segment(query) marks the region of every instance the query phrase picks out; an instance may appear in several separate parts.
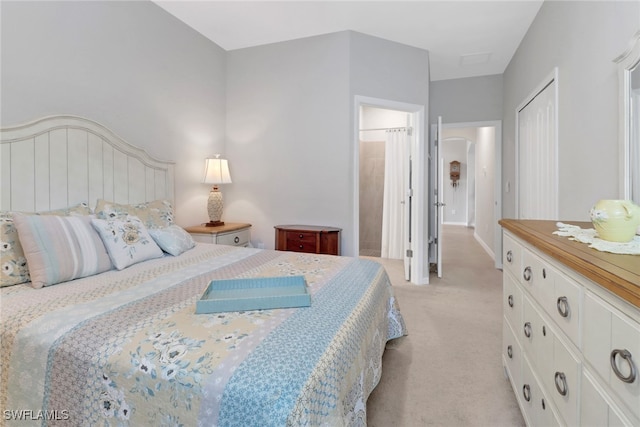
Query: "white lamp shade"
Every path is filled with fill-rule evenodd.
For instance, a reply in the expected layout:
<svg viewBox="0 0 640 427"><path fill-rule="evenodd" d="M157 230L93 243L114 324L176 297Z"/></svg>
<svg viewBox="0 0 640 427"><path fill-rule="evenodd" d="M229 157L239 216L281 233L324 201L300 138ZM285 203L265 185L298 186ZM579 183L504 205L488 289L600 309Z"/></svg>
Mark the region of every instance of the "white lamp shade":
<svg viewBox="0 0 640 427"><path fill-rule="evenodd" d="M227 184L232 182L229 171L228 162L226 159L214 158L207 158L205 165L205 173L204 177L203 182L209 184Z"/></svg>

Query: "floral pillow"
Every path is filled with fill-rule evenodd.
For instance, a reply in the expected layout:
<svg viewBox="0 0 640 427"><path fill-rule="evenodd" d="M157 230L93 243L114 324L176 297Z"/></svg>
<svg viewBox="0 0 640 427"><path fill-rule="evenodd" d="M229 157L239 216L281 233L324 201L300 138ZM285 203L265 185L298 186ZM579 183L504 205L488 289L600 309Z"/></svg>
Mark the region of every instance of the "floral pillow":
<svg viewBox="0 0 640 427"><path fill-rule="evenodd" d="M99 199L95 208L96 216L101 219L124 219L130 215L139 218L143 223L147 229L163 228L173 224L173 209L170 202L166 200L159 200L137 204L119 204Z"/></svg>
<svg viewBox="0 0 640 427"><path fill-rule="evenodd" d="M127 216L126 219L92 219L92 225L98 231L113 264L119 271L131 265L150 259L162 257L163 253L159 246L157 245L140 219L134 216Z"/></svg>
<svg viewBox="0 0 640 427"><path fill-rule="evenodd" d="M148 230L150 234L157 244L166 252L174 256L177 256L194 247L195 243L190 234L180 227L176 225L172 225L162 229L152 229Z"/></svg>
<svg viewBox="0 0 640 427"><path fill-rule="evenodd" d="M9 286L31 281L24 252L18 236L18 232L15 226L13 216L14 212L4 211L0 211L0 287ZM36 215L56 215L60 216L87 215L91 214L91 210L86 203L81 203L67 208L56 210L37 213Z"/></svg>

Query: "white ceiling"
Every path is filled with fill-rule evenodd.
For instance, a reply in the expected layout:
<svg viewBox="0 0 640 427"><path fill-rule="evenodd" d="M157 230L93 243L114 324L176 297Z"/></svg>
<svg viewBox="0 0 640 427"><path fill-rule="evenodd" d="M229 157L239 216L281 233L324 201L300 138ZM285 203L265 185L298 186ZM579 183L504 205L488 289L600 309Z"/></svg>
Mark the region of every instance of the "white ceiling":
<svg viewBox="0 0 640 427"><path fill-rule="evenodd" d="M351 30L428 50L430 54L431 80L441 80L503 73L542 4L543 0L461 1L455 0L439 1L425 0L403 1L394 0L380 1L242 1L222 1L156 0L155 3L226 50L232 50L346 30Z"/></svg>

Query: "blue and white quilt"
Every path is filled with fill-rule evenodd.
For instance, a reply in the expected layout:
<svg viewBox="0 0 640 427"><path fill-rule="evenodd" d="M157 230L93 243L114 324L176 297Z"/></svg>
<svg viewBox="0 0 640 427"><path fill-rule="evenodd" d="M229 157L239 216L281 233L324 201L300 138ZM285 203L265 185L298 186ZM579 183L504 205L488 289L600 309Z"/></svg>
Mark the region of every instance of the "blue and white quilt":
<svg viewBox="0 0 640 427"><path fill-rule="evenodd" d="M143 425L207 426L366 425L366 399L380 379L382 356L387 341L407 333L385 270L372 260L201 244L179 256L151 260L126 268L39 289L23 284L0 289L1 346L0 365L0 402L4 422L10 425L138 426ZM195 314L196 302L212 279L304 275L311 294L311 307L207 314Z"/></svg>

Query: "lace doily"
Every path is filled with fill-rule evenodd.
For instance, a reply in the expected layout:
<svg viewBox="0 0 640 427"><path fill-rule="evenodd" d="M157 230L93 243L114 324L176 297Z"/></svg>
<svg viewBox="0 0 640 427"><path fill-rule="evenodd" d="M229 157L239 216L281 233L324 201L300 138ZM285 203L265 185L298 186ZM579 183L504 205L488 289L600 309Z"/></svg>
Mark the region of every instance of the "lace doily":
<svg viewBox="0 0 640 427"><path fill-rule="evenodd" d="M597 233L595 229L583 229L578 226L557 222L556 226L560 229L552 233L561 236L570 236L570 240L574 240L580 242L589 244L589 247L604 252L608 252L618 254L640 255L640 236L636 235L632 241L623 243L614 242L603 240L597 237Z"/></svg>

